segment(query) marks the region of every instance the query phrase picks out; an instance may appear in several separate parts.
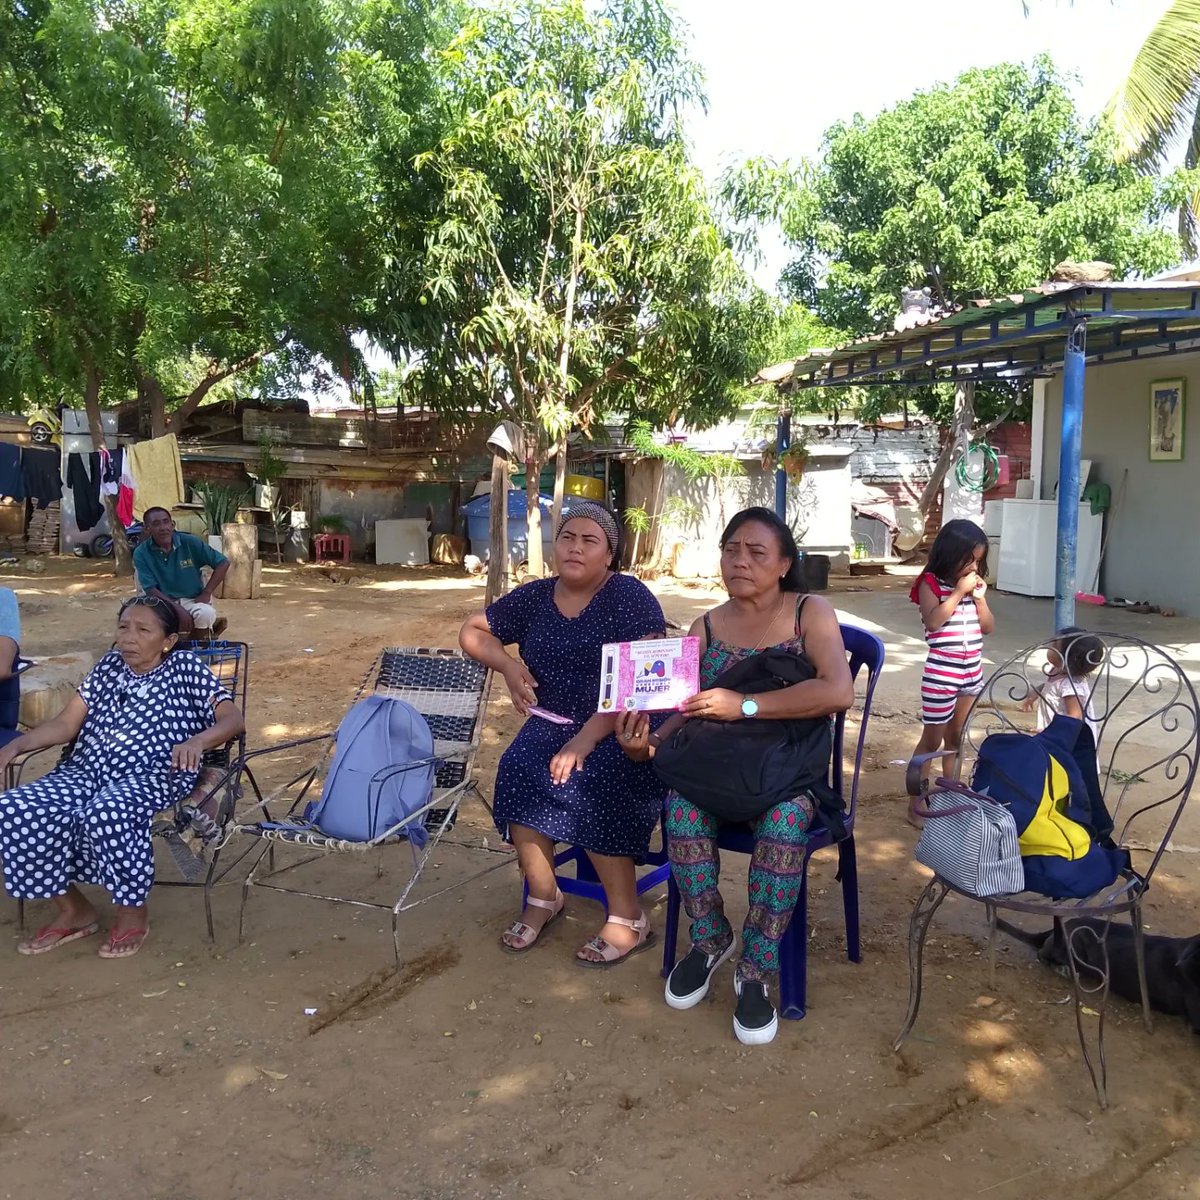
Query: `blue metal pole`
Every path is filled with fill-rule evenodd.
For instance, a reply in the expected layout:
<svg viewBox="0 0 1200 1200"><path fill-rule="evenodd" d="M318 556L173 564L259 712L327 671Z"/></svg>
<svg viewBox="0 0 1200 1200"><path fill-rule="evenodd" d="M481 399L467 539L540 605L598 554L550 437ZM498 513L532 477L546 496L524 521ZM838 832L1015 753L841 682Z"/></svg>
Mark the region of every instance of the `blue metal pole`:
<svg viewBox="0 0 1200 1200"><path fill-rule="evenodd" d="M785 410L780 412L777 422L775 490L775 510L780 519L787 523L787 477L782 465L782 456L790 445L790 413Z"/></svg>
<svg viewBox="0 0 1200 1200"><path fill-rule="evenodd" d="M1057 549L1054 620L1055 631L1075 623L1075 606L1081 446L1085 388L1084 383L1086 339L1086 319L1075 319L1066 344L1064 367L1057 515Z"/></svg>

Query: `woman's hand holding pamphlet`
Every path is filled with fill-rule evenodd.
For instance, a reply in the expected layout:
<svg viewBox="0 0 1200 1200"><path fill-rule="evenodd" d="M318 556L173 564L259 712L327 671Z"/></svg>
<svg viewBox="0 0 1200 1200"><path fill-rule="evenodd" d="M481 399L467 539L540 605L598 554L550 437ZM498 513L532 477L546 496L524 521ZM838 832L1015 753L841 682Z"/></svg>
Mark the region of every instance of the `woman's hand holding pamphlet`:
<svg viewBox="0 0 1200 1200"><path fill-rule="evenodd" d="M629 711L653 712L674 710L699 691L699 638L685 637L605 644L602 651L602 668L597 710L602 713Z"/></svg>

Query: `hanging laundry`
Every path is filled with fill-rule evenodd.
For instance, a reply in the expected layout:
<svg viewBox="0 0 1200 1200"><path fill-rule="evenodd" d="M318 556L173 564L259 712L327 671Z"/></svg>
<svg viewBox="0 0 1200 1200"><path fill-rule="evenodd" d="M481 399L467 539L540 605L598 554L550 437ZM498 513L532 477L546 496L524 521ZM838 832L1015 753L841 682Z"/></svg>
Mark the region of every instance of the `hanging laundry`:
<svg viewBox="0 0 1200 1200"><path fill-rule="evenodd" d="M21 462L22 476L26 495L36 503L37 509L41 510L63 498L63 483L60 473L60 453L54 449L27 447L23 449Z"/></svg>
<svg viewBox="0 0 1200 1200"><path fill-rule="evenodd" d="M23 500L26 494L21 469L21 448L14 444L0 443L0 497L6 497L15 500Z"/></svg>
<svg viewBox="0 0 1200 1200"><path fill-rule="evenodd" d="M118 451L120 458L117 501L117 512L118 518L127 528L134 523L134 503L137 484L130 465L130 455L125 449Z"/></svg>
<svg viewBox="0 0 1200 1200"><path fill-rule="evenodd" d="M94 452L87 456L86 465L84 456L78 453L68 454L67 485L71 490L74 501L75 523L81 533L92 529L104 515L104 508L100 496L100 455Z"/></svg>
<svg viewBox="0 0 1200 1200"><path fill-rule="evenodd" d="M120 456L122 452L119 447L115 453L111 453L107 448L103 446L98 450L100 470L100 488L101 494L116 496L119 490Z"/></svg>
<svg viewBox="0 0 1200 1200"><path fill-rule="evenodd" d="M183 502L184 494L181 464L177 439L173 433L163 437L134 444L126 448L132 473L137 482L134 510L140 519L148 506L161 506L169 511Z"/></svg>

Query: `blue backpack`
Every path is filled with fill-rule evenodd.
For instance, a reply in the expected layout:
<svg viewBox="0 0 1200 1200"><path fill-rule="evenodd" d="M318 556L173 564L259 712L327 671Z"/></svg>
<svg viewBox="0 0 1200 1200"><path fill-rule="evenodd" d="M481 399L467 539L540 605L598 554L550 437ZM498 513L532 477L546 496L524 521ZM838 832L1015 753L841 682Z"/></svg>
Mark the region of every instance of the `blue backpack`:
<svg viewBox="0 0 1200 1200"><path fill-rule="evenodd" d="M388 768L433 757L435 743L427 721L417 710L404 701L374 694L356 703L344 717L336 733L336 750L319 799L309 804L304 817L329 837L361 842L373 839L431 801L435 768L434 764L395 773L372 791L370 782L375 774ZM416 846L424 846L429 838L423 823L415 822L407 828L407 836Z"/></svg>
<svg viewBox="0 0 1200 1200"><path fill-rule="evenodd" d="M1085 898L1113 883L1121 872L1131 867L1128 852L1112 844L1113 821L1104 803L1099 785L1096 746L1085 722L1060 714L1041 733L994 733L983 739L970 787L1009 809L1017 827L1026 889L1055 898Z"/></svg>

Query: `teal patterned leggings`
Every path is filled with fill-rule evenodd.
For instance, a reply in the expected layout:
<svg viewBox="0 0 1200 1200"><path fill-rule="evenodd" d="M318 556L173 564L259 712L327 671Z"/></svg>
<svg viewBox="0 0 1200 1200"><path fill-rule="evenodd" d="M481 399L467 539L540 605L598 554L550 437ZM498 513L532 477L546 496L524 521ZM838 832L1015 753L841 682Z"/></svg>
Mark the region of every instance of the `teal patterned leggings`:
<svg viewBox="0 0 1200 1200"><path fill-rule="evenodd" d="M806 796L774 806L753 823L755 842L749 870L749 906L742 932L742 950L737 972L742 979L768 981L779 969L779 945L798 901L813 810L812 801ZM719 887L719 852L716 840L718 820L673 792L668 799L666 827L671 871L690 921L691 943L707 954L720 954L734 937Z"/></svg>

